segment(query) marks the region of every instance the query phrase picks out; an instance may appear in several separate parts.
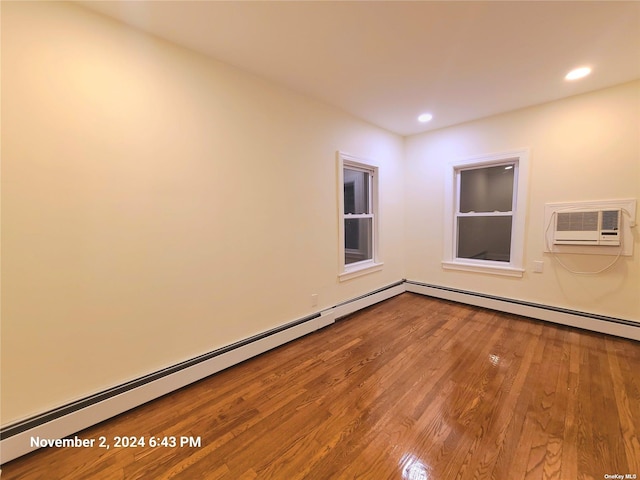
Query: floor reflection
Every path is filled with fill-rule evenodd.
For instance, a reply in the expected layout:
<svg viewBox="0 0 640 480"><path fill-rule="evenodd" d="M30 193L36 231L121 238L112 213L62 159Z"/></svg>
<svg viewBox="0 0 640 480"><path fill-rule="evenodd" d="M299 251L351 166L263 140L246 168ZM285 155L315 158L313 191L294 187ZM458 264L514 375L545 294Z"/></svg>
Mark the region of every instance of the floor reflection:
<svg viewBox="0 0 640 480"><path fill-rule="evenodd" d="M492 364L492 365L496 366L498 365L500 361L500 357L499 356L494 354L490 354L489 357L489 359Z"/></svg>
<svg viewBox="0 0 640 480"><path fill-rule="evenodd" d="M429 467L423 463L421 459L412 454L405 454L400 461L400 466L402 474L402 478L406 480L429 480Z"/></svg>

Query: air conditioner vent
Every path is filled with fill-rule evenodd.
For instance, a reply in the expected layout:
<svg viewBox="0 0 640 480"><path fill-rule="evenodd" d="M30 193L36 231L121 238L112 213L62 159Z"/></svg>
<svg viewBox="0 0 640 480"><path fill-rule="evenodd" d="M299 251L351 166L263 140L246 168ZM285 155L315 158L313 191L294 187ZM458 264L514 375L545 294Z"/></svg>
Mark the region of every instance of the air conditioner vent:
<svg viewBox="0 0 640 480"><path fill-rule="evenodd" d="M617 231L619 228L619 216L620 210L606 210L602 212L602 221L601 230L610 230Z"/></svg>
<svg viewBox="0 0 640 480"><path fill-rule="evenodd" d="M589 211L587 212L574 212L558 213L557 224L556 231L574 231L578 232L593 231L598 231L598 211Z"/></svg>

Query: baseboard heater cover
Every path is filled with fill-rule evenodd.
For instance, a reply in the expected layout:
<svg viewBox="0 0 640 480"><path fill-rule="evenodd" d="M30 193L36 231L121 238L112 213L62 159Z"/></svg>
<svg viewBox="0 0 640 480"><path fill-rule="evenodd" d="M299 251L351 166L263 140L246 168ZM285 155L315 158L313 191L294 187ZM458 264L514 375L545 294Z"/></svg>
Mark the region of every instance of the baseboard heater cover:
<svg viewBox="0 0 640 480"><path fill-rule="evenodd" d="M408 280L403 280L344 302L327 309L197 357L66 405L0 429L0 465L36 449L30 446L29 438L36 435L45 438L63 438L239 363L331 324L337 319L400 294L405 291L481 307L640 341L640 322L621 319L544 305Z"/></svg>
<svg viewBox="0 0 640 480"><path fill-rule="evenodd" d="M640 322L584 312L514 299L501 297L469 291L429 284L409 280L405 282L406 291L481 307L522 316L578 328L640 341Z"/></svg>
<svg viewBox="0 0 640 480"><path fill-rule="evenodd" d="M313 314L240 341L98 393L0 429L0 465L38 449L30 446L30 437L53 438L63 438L181 388L253 357L332 324L338 318L405 292L404 280L395 283Z"/></svg>
<svg viewBox="0 0 640 480"><path fill-rule="evenodd" d="M405 279L373 291L338 304L333 307L335 314L335 319L338 319L384 300L388 299L405 292Z"/></svg>

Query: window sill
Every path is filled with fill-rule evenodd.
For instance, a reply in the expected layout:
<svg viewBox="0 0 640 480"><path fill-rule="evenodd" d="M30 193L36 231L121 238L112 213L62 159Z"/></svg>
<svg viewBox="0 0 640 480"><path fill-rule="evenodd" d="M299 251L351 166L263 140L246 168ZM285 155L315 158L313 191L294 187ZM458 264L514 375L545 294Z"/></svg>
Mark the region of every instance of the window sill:
<svg viewBox="0 0 640 480"><path fill-rule="evenodd" d="M524 270L525 269L508 266L489 264L481 264L452 261L442 261L442 267L447 270L454 270L498 275L523 278Z"/></svg>
<svg viewBox="0 0 640 480"><path fill-rule="evenodd" d="M371 273L382 270L384 264L382 263L367 262L362 264L349 266L345 268L345 271L339 275L339 280L340 282Z"/></svg>

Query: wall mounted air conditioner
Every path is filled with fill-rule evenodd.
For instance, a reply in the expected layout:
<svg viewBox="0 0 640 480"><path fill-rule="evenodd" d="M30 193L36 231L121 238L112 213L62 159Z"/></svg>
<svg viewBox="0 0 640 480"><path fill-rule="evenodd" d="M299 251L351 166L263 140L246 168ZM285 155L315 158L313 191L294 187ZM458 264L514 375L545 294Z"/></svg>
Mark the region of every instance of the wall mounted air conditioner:
<svg viewBox="0 0 640 480"><path fill-rule="evenodd" d="M553 241L554 245L587 245L620 246L620 235L621 209L586 209L584 210L574 210L566 212L556 212L554 236Z"/></svg>

